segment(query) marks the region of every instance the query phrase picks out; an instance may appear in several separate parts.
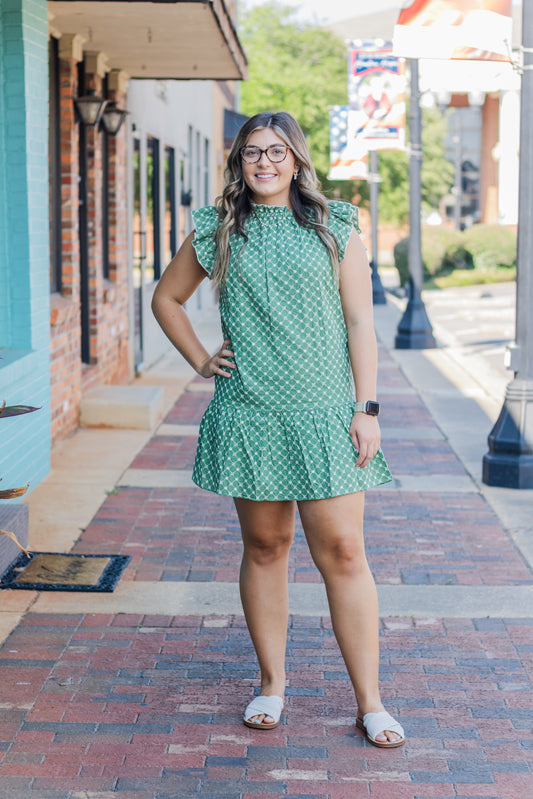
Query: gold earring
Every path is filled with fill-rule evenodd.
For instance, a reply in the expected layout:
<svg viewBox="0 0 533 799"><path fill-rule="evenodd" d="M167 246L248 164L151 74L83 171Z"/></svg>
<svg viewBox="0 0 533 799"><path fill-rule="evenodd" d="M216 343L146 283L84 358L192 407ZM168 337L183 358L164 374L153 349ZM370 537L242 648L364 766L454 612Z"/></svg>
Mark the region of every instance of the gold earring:
<svg viewBox="0 0 533 799"><path fill-rule="evenodd" d="M294 172L293 175L293 180L297 180L299 173L300 172Z"/></svg>

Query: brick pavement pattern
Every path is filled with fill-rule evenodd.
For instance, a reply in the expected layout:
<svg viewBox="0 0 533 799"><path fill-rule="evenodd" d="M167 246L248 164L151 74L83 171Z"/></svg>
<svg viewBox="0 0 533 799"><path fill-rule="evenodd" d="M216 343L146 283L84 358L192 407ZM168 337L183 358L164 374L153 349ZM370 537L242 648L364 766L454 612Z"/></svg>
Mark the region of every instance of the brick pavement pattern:
<svg viewBox="0 0 533 799"><path fill-rule="evenodd" d="M405 725L408 743L389 752L373 748L356 727L353 693L328 618L291 616L288 637L287 703L279 728L264 733L242 725L242 711L258 686L258 668L243 616L206 616L37 614L29 612L0 648L0 799L110 799L114 796L135 799L264 799L277 796L293 799L525 799L533 794L533 619L382 618L381 683L385 705ZM197 425L211 397L200 384L185 392L166 418L165 435L152 437L130 466L154 472L154 488L122 486L111 492L76 544L74 552L129 554L132 560L122 579L144 581L237 581L241 548L239 528L231 500L194 488L157 488L157 470L191 470L197 438L172 425ZM482 495L474 490L458 493L382 489L367 493L366 537L369 560L378 584L518 585L532 582L531 571ZM381 350L381 384L400 393L385 395L383 424L394 432L382 447L396 475L465 475L464 469L418 396L388 354ZM291 557L289 579L294 582L318 583L299 522ZM420 439L408 438L412 428L424 431Z"/></svg>
<svg viewBox="0 0 533 799"><path fill-rule="evenodd" d="M279 729L265 733L242 726L241 713L257 682L257 663L242 617L171 617L130 615L27 615L0 651L3 678L0 688L0 795L6 799L28 795L58 799L81 796L106 797L110 794L157 799L195 796L246 799L273 796L336 799L364 796L380 799L431 797L475 797L517 799L533 784L533 691L533 623L524 620L382 619L381 679L385 703L407 728L408 745L388 753L373 748L354 725L354 698L328 618L292 618L289 630L287 702Z"/></svg>
<svg viewBox="0 0 533 799"><path fill-rule="evenodd" d="M450 494L380 491L374 488L366 496L366 537L368 558L378 584L518 584L531 582L532 574L506 533L497 517L481 495L473 493ZM77 543L74 552L129 554L132 559L123 579L184 581L237 581L241 550L241 538L232 500L198 489L120 488L108 497ZM310 557L302 530L298 523L290 560L289 579L295 582L316 582L320 579Z"/></svg>
<svg viewBox="0 0 533 799"><path fill-rule="evenodd" d="M487 502L479 493L402 492L379 487L367 492L365 522L367 554L377 582L383 584L407 584L510 585L531 583L533 575ZM231 499L195 488L149 488L121 487L110 495L80 538L74 551L88 553L106 552L132 555L124 579L176 581L237 581L241 551L239 528ZM405 431L405 437L388 439L384 433L383 449L394 475L466 475L464 468L446 440L441 435L419 396L411 393L384 400L384 425ZM197 436L177 434L152 437L132 463L132 468L150 470L178 469L191 470L194 459ZM197 424L211 399L211 393L186 391L165 419L166 425ZM296 582L319 582L320 578L310 558L301 526L298 522L289 571L289 580ZM381 380L389 387L402 384L403 376L392 360L384 371ZM418 440L409 440L409 428L414 426L436 436ZM197 379L197 386L206 386Z"/></svg>

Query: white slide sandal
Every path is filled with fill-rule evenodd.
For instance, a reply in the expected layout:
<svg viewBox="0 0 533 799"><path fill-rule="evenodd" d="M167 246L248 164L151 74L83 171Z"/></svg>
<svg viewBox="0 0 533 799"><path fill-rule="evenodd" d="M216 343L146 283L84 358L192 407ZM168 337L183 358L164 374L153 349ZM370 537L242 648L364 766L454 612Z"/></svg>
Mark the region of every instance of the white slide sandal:
<svg viewBox="0 0 533 799"><path fill-rule="evenodd" d="M258 696L248 705L245 711L243 719L245 725L251 728L260 729L273 729L279 725L281 713L284 703L283 697L273 695L271 696ZM264 721L259 722L250 720L254 717L263 714L274 719L273 723Z"/></svg>
<svg viewBox="0 0 533 799"><path fill-rule="evenodd" d="M405 734L402 726L386 711L374 713L367 713L362 717L358 715L356 721L356 726L364 731L368 740L377 747L384 748L393 748L401 746L405 743ZM382 741L376 740L376 736L384 733L385 730L396 733L402 737L400 739L391 741Z"/></svg>

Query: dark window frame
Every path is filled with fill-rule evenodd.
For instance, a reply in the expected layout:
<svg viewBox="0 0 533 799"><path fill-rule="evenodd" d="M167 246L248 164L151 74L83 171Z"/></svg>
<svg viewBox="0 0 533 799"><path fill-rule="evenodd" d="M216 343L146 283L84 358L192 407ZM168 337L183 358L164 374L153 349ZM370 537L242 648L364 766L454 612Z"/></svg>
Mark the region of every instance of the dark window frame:
<svg viewBox="0 0 533 799"><path fill-rule="evenodd" d="M79 163L79 207L78 211L79 229L80 300L81 332L81 359L84 364L90 364L91 360L90 353L90 306L89 283L88 222L88 199L87 176L88 169L87 158L87 138L85 125L78 119ZM85 68L84 61L80 61L77 66L78 76L78 96L83 96L85 92Z"/></svg>
<svg viewBox="0 0 533 799"><path fill-rule="evenodd" d="M208 206L210 198L209 191L209 169L210 143L208 138L204 137L203 167L203 178L204 204Z"/></svg>
<svg viewBox="0 0 533 799"><path fill-rule="evenodd" d="M160 197L160 140L151 136L147 136L147 152L151 153L152 163L151 188L152 208L151 218L153 234L153 271L154 281L157 281L161 276L161 220Z"/></svg>
<svg viewBox="0 0 533 799"><path fill-rule="evenodd" d="M108 280L110 272L109 265L109 209L110 205L109 198L109 135L102 124L100 127L101 134L101 153L102 175L101 220L102 256L102 270L104 279ZM107 99L108 91L108 79L106 74L102 82L102 96Z"/></svg>
<svg viewBox="0 0 533 799"><path fill-rule="evenodd" d="M60 293L62 289L62 210L60 116L60 78L59 45L58 39L51 37L49 41L49 140L48 144L49 160L49 225L50 247L50 293Z"/></svg>
<svg viewBox="0 0 533 799"><path fill-rule="evenodd" d="M165 243L169 248L171 255L171 259L175 255L177 248L176 211L176 203L175 148L167 145L165 147L165 203L169 205L170 223L170 227L168 231L168 239ZM165 216L167 211L167 207L165 207ZM165 236L167 232L165 229Z"/></svg>

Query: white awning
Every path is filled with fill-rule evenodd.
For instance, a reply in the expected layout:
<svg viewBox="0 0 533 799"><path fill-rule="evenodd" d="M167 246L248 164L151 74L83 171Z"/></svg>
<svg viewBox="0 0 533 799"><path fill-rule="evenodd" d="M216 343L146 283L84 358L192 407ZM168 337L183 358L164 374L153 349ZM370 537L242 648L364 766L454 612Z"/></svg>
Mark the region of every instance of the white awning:
<svg viewBox="0 0 533 799"><path fill-rule="evenodd" d="M520 80L518 72L509 63L486 61L465 61L426 59L420 59L420 88L421 92L430 91L437 94L441 91L447 91L454 94L462 94L478 91L482 91L488 93L509 90L518 90L520 86Z"/></svg>
<svg viewBox="0 0 533 799"><path fill-rule="evenodd" d="M84 37L84 50L105 52L110 69L124 70L131 78L240 80L247 77L247 62L226 6L223 0L50 0L48 6L53 22L53 28L63 34L78 34Z"/></svg>

